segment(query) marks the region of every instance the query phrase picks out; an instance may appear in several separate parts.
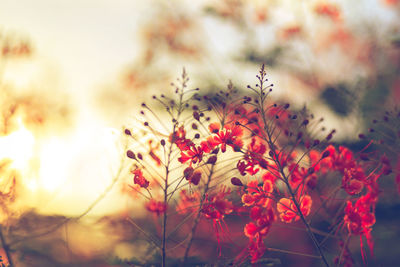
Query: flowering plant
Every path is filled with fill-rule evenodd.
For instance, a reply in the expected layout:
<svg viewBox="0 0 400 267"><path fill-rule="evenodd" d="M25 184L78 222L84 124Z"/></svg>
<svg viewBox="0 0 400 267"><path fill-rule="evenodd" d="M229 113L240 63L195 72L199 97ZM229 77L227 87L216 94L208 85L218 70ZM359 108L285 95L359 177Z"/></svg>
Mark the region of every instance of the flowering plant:
<svg viewBox="0 0 400 267"><path fill-rule="evenodd" d="M150 149L127 150L127 156L132 159L133 188L144 198L146 209L155 216L155 222L162 224L156 236L141 230L157 249L163 267L172 259L184 265L192 260L202 258L202 244L214 240L218 251L216 260L228 265L241 265L248 261L253 264L272 260L265 256L272 252L278 252L304 256L325 265L352 266L354 262L349 244L352 239L358 238L363 262L368 259L363 240L367 243L372 258L374 245L371 231L375 221L375 208L380 192L378 180L391 172L390 162L383 157L379 160L370 160L371 152L366 153L373 140L360 151L353 151L344 146L336 146L332 141L335 129L326 134L321 126L322 119L318 120L304 110L291 110L289 104L272 103L269 96L274 85L268 83L264 64L257 76L258 83L254 86L248 86L249 95L242 96L230 83L225 91L221 91L213 95L200 95L199 89L187 90L188 79L185 70L175 91L178 100L163 95L153 97L169 115L169 119L160 118L147 104L142 104L145 133L151 135L149 141ZM292 251L274 248L269 240L270 233L274 227L284 227L306 233L314 248L314 252ZM126 129L125 133L141 146L146 147L132 130ZM204 237L207 225L211 226L214 234ZM305 239L296 241L305 245L309 242ZM234 251L237 256L229 259Z"/></svg>

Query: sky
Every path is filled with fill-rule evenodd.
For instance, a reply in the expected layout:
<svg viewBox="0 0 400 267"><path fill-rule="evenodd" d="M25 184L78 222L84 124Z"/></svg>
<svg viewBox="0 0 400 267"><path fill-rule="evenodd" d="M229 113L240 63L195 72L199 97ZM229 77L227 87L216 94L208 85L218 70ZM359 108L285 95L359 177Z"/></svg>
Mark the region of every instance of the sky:
<svg viewBox="0 0 400 267"><path fill-rule="evenodd" d="M90 107L92 103L91 98L101 84L111 81L117 77L123 66L132 61L139 51L135 40L136 32L143 7L139 1L118 0L114 1L83 1L79 2L63 0L57 1L41 0L6 1L0 1L0 28L3 32L15 35L32 43L34 54L32 59L26 62L20 62L11 66L10 79L19 87L24 87L51 95L56 91L71 103L75 119L73 126L66 133L52 132L45 139L35 136L34 142L30 142L31 136L26 136L25 155L29 151L40 158L40 167L37 171L27 170L24 175L29 176L31 187L44 186L44 198L41 190L30 196L31 202L47 212L56 212L61 210L68 214L77 214L90 204L110 183L117 169L121 151L118 142L120 129L106 122ZM114 210L113 205L103 205L99 210L106 212ZM10 138L1 143L18 144L10 141L15 139ZM31 160L27 166L30 170L35 163ZM63 101L60 97L50 101ZM62 153L58 158L54 155ZM23 135L25 129L20 129Z"/></svg>
<svg viewBox="0 0 400 267"><path fill-rule="evenodd" d="M34 1L25 0L19 1L12 1L6 0L0 2L0 24L6 32L14 31L29 38L34 45L36 53L40 55L41 60L45 59L47 63L59 69L61 78L66 84L67 90L87 90L97 83L104 82L104 78L116 74L123 65L131 61L137 52L137 48L135 40L135 34L143 7L139 1L118 0L114 1L80 1L79 5L74 1L61 0L57 1L42 0Z"/></svg>

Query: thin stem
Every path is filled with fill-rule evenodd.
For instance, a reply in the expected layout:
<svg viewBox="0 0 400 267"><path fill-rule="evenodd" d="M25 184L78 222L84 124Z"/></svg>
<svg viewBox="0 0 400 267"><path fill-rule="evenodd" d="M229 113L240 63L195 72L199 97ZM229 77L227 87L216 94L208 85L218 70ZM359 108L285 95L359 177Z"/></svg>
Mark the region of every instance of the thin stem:
<svg viewBox="0 0 400 267"><path fill-rule="evenodd" d="M7 257L8 263L9 261L9 266L12 267L14 266L10 251L9 245L6 242L3 234L2 227L0 224L0 240L3 248Z"/></svg>
<svg viewBox="0 0 400 267"><path fill-rule="evenodd" d="M321 257L321 258L325 265L329 267L329 264L326 259L323 252L321 247L318 242L315 236L312 231L310 226L306 220L301 210L299 202L297 201L295 197L295 193L292 190L290 185L288 183L287 185L288 189L290 194L291 194L293 201L296 207L302 221L306 227L306 229L309 235L317 249Z"/></svg>
<svg viewBox="0 0 400 267"><path fill-rule="evenodd" d="M265 141L267 142L270 147L273 154L273 159L278 167L278 169L281 174L283 179L295 205L302 222L305 226L307 231L317 250L320 255L321 259L325 265L329 267L329 265L319 244L317 240L303 214L299 203L296 199L296 196L291 187L289 183L288 178L284 171L284 167L282 166L275 148L275 144L273 142L273 137L268 126L266 116L266 112L264 108L266 97L264 85L264 78L266 74L264 70L264 64L260 70L259 83L259 87L260 91L258 92L261 114L264 125L264 129L267 137Z"/></svg>
<svg viewBox="0 0 400 267"><path fill-rule="evenodd" d="M202 208L205 200L206 194L209 189L209 186L211 181L211 177L213 173L214 167L216 165L212 165L208 177L207 182L206 182L202 196L200 200L199 208L195 217L191 231L189 235L189 241L185 251L183 260L182 265L184 267L187 260L191 246L193 242L195 232L199 223L201 215Z"/></svg>
<svg viewBox="0 0 400 267"><path fill-rule="evenodd" d="M271 251L279 252L289 254L302 256L307 257L319 259L321 259L321 256L308 254L299 252L296 252L280 249L268 247L268 250Z"/></svg>
<svg viewBox="0 0 400 267"><path fill-rule="evenodd" d="M126 220L138 229L141 233L147 237L149 241L159 249L160 249L159 245L157 244L156 239L155 237L149 234L145 231L130 218L128 217L127 216Z"/></svg>

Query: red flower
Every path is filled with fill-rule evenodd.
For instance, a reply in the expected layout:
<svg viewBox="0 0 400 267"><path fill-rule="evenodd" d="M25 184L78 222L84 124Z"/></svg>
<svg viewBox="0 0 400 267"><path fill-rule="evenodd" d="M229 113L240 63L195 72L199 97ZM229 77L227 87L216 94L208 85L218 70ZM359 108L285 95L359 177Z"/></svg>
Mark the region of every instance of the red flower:
<svg viewBox="0 0 400 267"><path fill-rule="evenodd" d="M334 21L340 21L341 17L340 11L338 7L336 5L325 3L319 3L315 8L315 12L320 15L329 17L330 18Z"/></svg>
<svg viewBox="0 0 400 267"><path fill-rule="evenodd" d="M258 206L254 206L251 210L250 215L254 222L247 223L244 229L244 234L248 237L250 242L248 247L251 258L252 263L256 262L264 253L266 249L263 241L263 237L267 235L274 220L275 222L275 217L274 213L272 209L268 209L262 208Z"/></svg>
<svg viewBox="0 0 400 267"><path fill-rule="evenodd" d="M370 231L370 229L375 223L375 216L373 212L374 207L376 199L372 198L370 194L367 194L357 200L354 207L351 201L347 201L347 205L345 209L345 215L344 220L346 225L348 229L351 234L358 235L363 234Z"/></svg>
<svg viewBox="0 0 400 267"><path fill-rule="evenodd" d="M256 263L262 256L265 253L266 249L266 248L261 238L259 238L255 240L251 239L248 246L249 254L251 259L251 263Z"/></svg>
<svg viewBox="0 0 400 267"><path fill-rule="evenodd" d="M364 183L366 176L365 178L364 172L359 166L358 168L346 169L344 171L344 175L342 181L342 187L348 194L353 195L361 193L361 192L364 187Z"/></svg>
<svg viewBox="0 0 400 267"><path fill-rule="evenodd" d="M184 163L190 160L190 165L195 164L201 161L203 156L203 151L201 147L202 146L197 146L192 143L188 146L186 146L182 148L181 152L181 156L178 160L179 162Z"/></svg>
<svg viewBox="0 0 400 267"><path fill-rule="evenodd" d="M309 154L311 166L314 168L315 172L319 172L319 171L324 174L326 173L333 168L333 161L331 156L330 155L334 156L335 152L335 148L333 146L329 146L324 152L329 155L323 158L321 157L325 154L319 152L315 150L311 150Z"/></svg>
<svg viewBox="0 0 400 267"><path fill-rule="evenodd" d="M207 138L207 141L210 147L214 147L220 145L221 145L221 151L224 153L226 150L226 144L232 147L234 151L238 150L244 145L240 137L244 133L241 127L237 125L233 125L229 124L225 125L223 129L220 129L221 127L219 123L211 123L209 126L209 130L212 135Z"/></svg>
<svg viewBox="0 0 400 267"><path fill-rule="evenodd" d="M334 164L335 168L343 173L344 170L346 169L350 169L356 167L356 162L353 155L353 152L348 149L348 148L340 146L339 149L338 153L335 153L334 157L332 154L332 156L334 159Z"/></svg>
<svg viewBox="0 0 400 267"><path fill-rule="evenodd" d="M149 185L149 181L145 179L144 175L143 177L143 172L139 169L137 169L130 172L134 174L134 184L138 184L139 186L143 188L147 188Z"/></svg>
<svg viewBox="0 0 400 267"><path fill-rule="evenodd" d="M145 206L148 211L158 214L156 215L158 216L166 211L167 206L162 201L158 201L151 199Z"/></svg>
<svg viewBox="0 0 400 267"><path fill-rule="evenodd" d="M181 214L185 214L190 213L196 210L198 206L199 202L200 196L198 192L193 192L193 193L189 195L185 189L184 189L180 191L180 198L176 208L177 212Z"/></svg>
<svg viewBox="0 0 400 267"><path fill-rule="evenodd" d="M293 37L297 36L301 34L302 30L301 26L297 25L293 25L295 26L290 26L284 27L284 28L280 30L279 34L279 38L283 40L287 40Z"/></svg>
<svg viewBox="0 0 400 267"><path fill-rule="evenodd" d="M388 5L389 6L394 6L398 4L399 2L399 0L383 0L384 4Z"/></svg>
<svg viewBox="0 0 400 267"><path fill-rule="evenodd" d="M362 197L357 200L354 206L351 201L348 201L345 210L344 223L347 227L349 234L354 235L360 235L360 244L362 256L364 260L363 246L361 237L365 236L372 255L373 255L373 242L371 234L372 227L375 223L376 219L373 210L374 210L377 199L376 197L369 193Z"/></svg>
<svg viewBox="0 0 400 267"><path fill-rule="evenodd" d="M264 158L264 156L263 156L266 151L266 147L260 140L257 144L258 139L254 138L252 138L252 142L248 145L247 150L243 157L244 161L239 161L238 164L238 168L242 175L244 175L246 171L248 174L252 175L256 174L259 170L260 169L255 167L258 166L264 169L267 169L269 164L268 163Z"/></svg>
<svg viewBox="0 0 400 267"><path fill-rule="evenodd" d="M244 231L245 235L250 238L261 238L266 235L268 233L273 221L275 220L275 216L272 209L263 209L260 207L256 206L251 209L250 214L250 215L254 222L251 222L245 225Z"/></svg>
<svg viewBox="0 0 400 267"><path fill-rule="evenodd" d="M277 210L279 214L281 221L288 223L290 223L294 221L298 221L300 218L297 208L292 199L285 198L281 198L278 203L277 206ZM309 195L305 195L300 198L300 210L304 217L309 215L311 210L312 200L310 196Z"/></svg>
<svg viewBox="0 0 400 267"><path fill-rule="evenodd" d="M211 219L215 221L223 220L224 216L233 212L233 204L224 197L229 194L231 190L225 190L225 188L222 188L220 192L219 192L215 195L206 199L202 209L201 211L205 216L207 219Z"/></svg>
<svg viewBox="0 0 400 267"><path fill-rule="evenodd" d="M183 126L181 126L173 133L169 136L169 142L174 143L177 145L180 150L185 150L183 149L193 143L192 142L192 141L188 139L186 139L186 131L185 131Z"/></svg>
<svg viewBox="0 0 400 267"><path fill-rule="evenodd" d="M313 189L316 185L317 181L317 177L315 173L315 169L311 168L313 167L307 169L303 167L299 168L299 164L291 164L289 167L289 172L291 173L289 179L290 184L292 188L298 190L300 186L304 183L310 188Z"/></svg>
<svg viewBox="0 0 400 267"><path fill-rule="evenodd" d="M270 206L273 189L273 185L271 181L269 180L265 180L262 186L259 186L257 180L253 180L248 183L247 188L247 193L242 195L242 203L246 206L251 206L256 205L260 206L264 208Z"/></svg>

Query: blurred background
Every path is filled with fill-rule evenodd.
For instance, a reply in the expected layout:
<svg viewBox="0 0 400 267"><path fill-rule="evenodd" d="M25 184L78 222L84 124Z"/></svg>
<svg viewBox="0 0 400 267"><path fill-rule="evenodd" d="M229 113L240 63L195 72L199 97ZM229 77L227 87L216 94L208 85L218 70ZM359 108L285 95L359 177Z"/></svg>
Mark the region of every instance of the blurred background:
<svg viewBox="0 0 400 267"><path fill-rule="evenodd" d="M45 0L1 0L0 5L0 152L1 226L6 240L15 253L15 260L22 266L67 266L77 264L88 266L119 266L123 260L137 257L146 250L141 244L129 242L136 234L124 218L139 204L127 194L126 183L130 180L123 159L127 141L121 133L125 126L133 127L140 102L150 98L154 93L171 92L170 82L181 74L183 66L189 74L191 86L210 92L225 88L230 79L239 91L254 83L260 64L266 63L269 80L275 84L273 98L290 102L293 108L299 110L306 106L317 117L323 117L326 128L338 130L334 141L358 150L366 144L357 137L361 133L382 141L382 147L394 167L393 177L381 182L384 191L377 212L377 222L373 232L376 242L378 262L385 266L396 266L396 242L400 237L399 197L394 177L400 171L399 150L400 126L397 106L400 100L400 0L323 1L267 0L140 1L116 0L55 1Z"/></svg>

